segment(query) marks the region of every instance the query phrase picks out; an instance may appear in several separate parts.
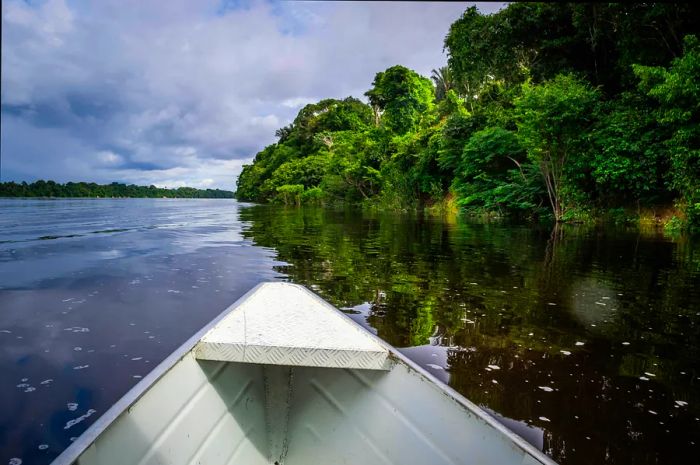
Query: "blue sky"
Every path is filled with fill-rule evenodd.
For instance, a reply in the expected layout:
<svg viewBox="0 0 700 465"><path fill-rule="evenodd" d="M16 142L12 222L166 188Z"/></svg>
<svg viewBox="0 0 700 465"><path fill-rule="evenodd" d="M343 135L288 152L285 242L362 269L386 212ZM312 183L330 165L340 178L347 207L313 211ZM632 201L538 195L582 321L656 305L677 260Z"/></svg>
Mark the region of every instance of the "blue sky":
<svg viewBox="0 0 700 465"><path fill-rule="evenodd" d="M240 169L264 146L275 141L274 130L289 123L304 104L324 98L360 97L369 88L375 73L399 63L426 75L446 62L441 46L449 26L472 3L294 2L281 3L249 0L206 1L58 0L32 1L2 0L2 140L2 180L113 181L172 187L184 185L233 189ZM477 4L484 13L497 10L501 4Z"/></svg>

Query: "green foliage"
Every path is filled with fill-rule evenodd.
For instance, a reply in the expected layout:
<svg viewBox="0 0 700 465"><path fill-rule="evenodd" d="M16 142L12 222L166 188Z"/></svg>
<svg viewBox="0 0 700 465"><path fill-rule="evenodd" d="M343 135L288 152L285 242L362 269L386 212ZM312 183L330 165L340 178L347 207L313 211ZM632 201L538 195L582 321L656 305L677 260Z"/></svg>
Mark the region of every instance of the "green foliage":
<svg viewBox="0 0 700 465"><path fill-rule="evenodd" d="M324 199L325 195L323 190L319 187L314 187L304 191L301 195L301 202L305 204L314 204L318 205L323 204Z"/></svg>
<svg viewBox="0 0 700 465"><path fill-rule="evenodd" d="M484 211L495 211L502 215L511 212L515 213L535 210L543 194L536 166L527 160L526 153L516 134L498 127L490 127L474 133L465 146L453 185L453 190L459 194L458 204L471 210Z"/></svg>
<svg viewBox="0 0 700 465"><path fill-rule="evenodd" d="M455 84L452 78L452 74L449 67L445 66L435 70L434 68L431 73L431 78L435 85L435 97L436 103L446 98L448 92L453 91Z"/></svg>
<svg viewBox="0 0 700 465"><path fill-rule="evenodd" d="M377 108L382 113L381 122L390 131L400 135L416 129L423 114L432 108L434 97L434 91L431 81L423 77L411 70L402 66L394 66L382 72L377 73L370 90L365 93L373 107Z"/></svg>
<svg viewBox="0 0 700 465"><path fill-rule="evenodd" d="M557 75L554 80L538 85L533 85L527 82L523 85L522 96L515 100L515 114L517 121L519 138L528 155L528 159L538 167L544 180L550 204L556 220L560 222L576 197L575 184L571 181L580 174L582 169L586 169L584 153L588 142L588 133L596 119L595 110L600 94L585 82L571 75Z"/></svg>
<svg viewBox="0 0 700 465"><path fill-rule="evenodd" d="M633 88L635 83L631 70L632 64L659 65L666 64L682 51L682 39L685 35L698 32L700 8L694 3L530 3L514 3L494 14L484 16L474 7L469 8L450 28L445 43L454 80L462 85L460 90L466 95L480 94L479 89L488 76L504 80L509 84L520 84L529 76L536 82L551 79L557 74L573 72L581 73L592 83L612 92Z"/></svg>
<svg viewBox="0 0 700 465"><path fill-rule="evenodd" d="M233 198L234 192L216 189L197 189L189 187L182 187L174 189L159 188L152 185L148 186L127 185L115 182L104 185L83 182L60 184L53 181L39 180L30 184L24 182L20 183L10 182L0 183L0 197L46 197L69 198L94 197L105 198Z"/></svg>
<svg viewBox="0 0 700 465"><path fill-rule="evenodd" d="M304 191L304 186L300 184L286 184L275 188L278 194L278 198L286 205L294 204L299 205L301 204L301 198Z"/></svg>
<svg viewBox="0 0 700 465"><path fill-rule="evenodd" d="M483 15L473 6L452 24L444 41L449 65L432 70L431 81L398 64L378 73L366 95L369 105L350 97L342 100L328 99L303 107L292 123L275 132L279 140L258 153L252 164L243 167L236 194L239 199L258 201L284 201L279 186L303 185L300 201L329 204L340 202L401 210L429 207L447 199L472 213L544 217L549 209L557 221L587 221L612 209L626 212L669 211L676 205L678 216L700 225L700 124L698 110L700 48L694 36L682 38L699 29L700 9L693 4L632 4L512 3L495 14Z"/></svg>
<svg viewBox="0 0 700 465"><path fill-rule="evenodd" d="M695 227L700 227L700 85L700 42L696 36L688 36L685 41L685 50L682 56L674 60L669 68L636 66L634 70L640 80L640 88L659 103L655 113L660 123L669 130L669 137L663 142L668 151L671 163L671 186L679 192L685 205L689 223Z"/></svg>
<svg viewBox="0 0 700 465"><path fill-rule="evenodd" d="M651 203L668 200L671 195L664 183L664 178L668 171L667 151L660 142L665 131L660 127L647 97L626 93L615 100L605 103L600 109L600 117L591 134L591 143L587 163L589 167L589 177L579 180L579 188L588 192L592 201L600 206L610 206L639 203Z"/></svg>

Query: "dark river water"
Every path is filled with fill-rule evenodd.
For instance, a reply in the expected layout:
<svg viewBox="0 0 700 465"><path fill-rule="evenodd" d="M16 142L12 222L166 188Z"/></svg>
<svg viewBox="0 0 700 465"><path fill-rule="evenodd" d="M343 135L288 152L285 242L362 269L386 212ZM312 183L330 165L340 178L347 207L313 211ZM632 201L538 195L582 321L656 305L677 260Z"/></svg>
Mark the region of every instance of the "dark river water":
<svg viewBox="0 0 700 465"><path fill-rule="evenodd" d="M231 200L156 200L150 199L32 200L0 199L0 464L48 464L145 374L211 319L259 281L290 280L311 288L562 464L685 464L700 451L700 241L633 230L568 227L557 229L517 225L473 223L465 219L245 205Z"/></svg>

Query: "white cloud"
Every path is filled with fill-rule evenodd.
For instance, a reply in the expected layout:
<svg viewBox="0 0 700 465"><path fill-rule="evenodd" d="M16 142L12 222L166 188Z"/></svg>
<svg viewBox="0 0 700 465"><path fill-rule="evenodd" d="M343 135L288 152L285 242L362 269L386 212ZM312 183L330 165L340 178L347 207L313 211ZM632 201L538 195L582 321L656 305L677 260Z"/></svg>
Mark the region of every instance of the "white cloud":
<svg viewBox="0 0 700 465"><path fill-rule="evenodd" d="M99 151L97 154L99 161L104 165L108 166L112 165L112 166L121 164L124 161L122 157L115 153L111 151Z"/></svg>
<svg viewBox="0 0 700 465"><path fill-rule="evenodd" d="M449 26L469 4L441 3L273 3L257 2L247 7L222 12L218 2L176 0L164 2L109 0L93 2L49 0L34 6L18 0L7 0L2 2L2 124L19 130L2 132L3 179L53 178L60 181L80 180L199 184L232 189L240 167L262 147L274 141L274 130L289 123L302 105L323 98L361 97L371 84L375 73L395 64L403 64L427 75L431 69L443 65L442 43Z"/></svg>

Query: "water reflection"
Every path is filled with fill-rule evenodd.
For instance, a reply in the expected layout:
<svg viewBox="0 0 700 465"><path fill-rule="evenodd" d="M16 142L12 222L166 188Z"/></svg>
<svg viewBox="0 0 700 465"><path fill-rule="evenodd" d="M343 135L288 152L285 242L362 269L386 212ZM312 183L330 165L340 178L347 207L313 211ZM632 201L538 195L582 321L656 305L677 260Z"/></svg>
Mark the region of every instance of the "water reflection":
<svg viewBox="0 0 700 465"><path fill-rule="evenodd" d="M0 464L19 459L25 464L47 464L164 358L254 285L280 276L271 269L275 263L272 251L251 246L242 236L235 200L90 199L44 200L0 199L0 392Z"/></svg>
<svg viewBox="0 0 700 465"><path fill-rule="evenodd" d="M504 422L563 464L614 463L672 463L697 452L700 439L700 360L698 352L700 345L700 254L692 240L670 240L658 234L566 227L552 230L527 227L471 223L453 218L386 215L359 212L255 206L241 210L241 217L248 225L243 235L259 245L275 249L285 265L277 268L295 281L309 286L395 346L471 400L499 414Z"/></svg>

